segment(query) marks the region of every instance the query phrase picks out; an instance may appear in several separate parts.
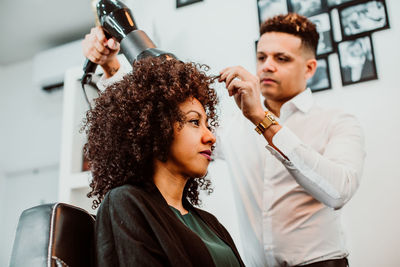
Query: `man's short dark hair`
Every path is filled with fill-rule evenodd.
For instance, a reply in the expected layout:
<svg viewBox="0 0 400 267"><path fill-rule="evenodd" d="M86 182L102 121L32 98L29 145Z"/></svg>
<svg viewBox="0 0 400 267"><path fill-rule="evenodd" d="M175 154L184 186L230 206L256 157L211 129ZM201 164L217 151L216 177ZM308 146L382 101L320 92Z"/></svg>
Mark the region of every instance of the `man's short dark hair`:
<svg viewBox="0 0 400 267"><path fill-rule="evenodd" d="M260 30L260 36L268 32L281 32L291 34L296 36L300 38L304 46L308 48L316 55L317 45L318 45L319 35L316 28L316 25L309 20L304 16L294 13L289 13L285 15L278 15L271 18L262 23Z"/></svg>

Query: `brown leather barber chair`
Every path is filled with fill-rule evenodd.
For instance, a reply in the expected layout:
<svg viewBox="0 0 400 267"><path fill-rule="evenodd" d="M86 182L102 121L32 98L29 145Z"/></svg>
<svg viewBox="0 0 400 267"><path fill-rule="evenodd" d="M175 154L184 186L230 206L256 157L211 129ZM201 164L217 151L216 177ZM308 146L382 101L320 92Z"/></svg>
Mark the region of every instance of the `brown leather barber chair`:
<svg viewBox="0 0 400 267"><path fill-rule="evenodd" d="M26 210L21 215L18 224L10 262L10 267L67 267L94 266L94 232L95 218L83 209L62 203L40 205Z"/></svg>

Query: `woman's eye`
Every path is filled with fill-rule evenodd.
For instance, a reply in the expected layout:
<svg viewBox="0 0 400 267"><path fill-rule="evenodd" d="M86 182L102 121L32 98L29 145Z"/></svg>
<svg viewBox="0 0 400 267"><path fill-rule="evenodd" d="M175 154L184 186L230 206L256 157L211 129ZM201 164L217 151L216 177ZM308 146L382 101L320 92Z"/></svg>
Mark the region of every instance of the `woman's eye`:
<svg viewBox="0 0 400 267"><path fill-rule="evenodd" d="M201 125L200 124L199 120L197 119L192 119L194 120L190 120L189 122L197 126Z"/></svg>

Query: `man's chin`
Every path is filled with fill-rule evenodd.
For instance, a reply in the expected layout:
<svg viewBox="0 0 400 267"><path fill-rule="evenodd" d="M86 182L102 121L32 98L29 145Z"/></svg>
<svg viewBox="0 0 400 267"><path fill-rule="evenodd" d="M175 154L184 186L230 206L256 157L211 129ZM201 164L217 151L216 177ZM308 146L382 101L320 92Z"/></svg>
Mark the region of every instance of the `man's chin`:
<svg viewBox="0 0 400 267"><path fill-rule="evenodd" d="M276 97L277 93L277 92L276 88L268 87L269 88L263 87L261 90L261 95L266 99L274 99Z"/></svg>

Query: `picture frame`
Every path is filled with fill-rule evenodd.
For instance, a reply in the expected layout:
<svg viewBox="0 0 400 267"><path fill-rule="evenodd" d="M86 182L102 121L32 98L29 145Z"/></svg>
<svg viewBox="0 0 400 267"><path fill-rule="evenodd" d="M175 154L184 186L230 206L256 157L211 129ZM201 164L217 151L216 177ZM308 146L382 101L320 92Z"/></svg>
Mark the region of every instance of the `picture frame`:
<svg viewBox="0 0 400 267"><path fill-rule="evenodd" d="M176 0L176 8L178 8L190 5L198 2L202 2L204 0Z"/></svg>
<svg viewBox="0 0 400 267"><path fill-rule="evenodd" d="M336 8L341 6L344 5L345 5L351 2L351 3L360 2L360 0L326 0L327 2L327 7L330 9Z"/></svg>
<svg viewBox="0 0 400 267"><path fill-rule="evenodd" d="M364 35L366 36L359 37L349 40L343 41L338 44L338 51L341 75L342 79L342 84L343 86L361 82L366 81L378 79L377 71L376 68L375 59L372 41L370 35Z"/></svg>
<svg viewBox="0 0 400 267"><path fill-rule="evenodd" d="M290 12L297 13L304 16L308 17L324 12L328 11L327 5L325 0L287 0L288 11Z"/></svg>
<svg viewBox="0 0 400 267"><path fill-rule="evenodd" d="M371 1L363 1L352 4L341 6L338 10L341 32L343 40L351 39L354 37L362 36L376 31L385 29L390 27L388 17L386 5L385 0L375 0Z"/></svg>
<svg viewBox="0 0 400 267"><path fill-rule="evenodd" d="M328 58L327 56L323 56L318 58L317 59L317 68L313 76L307 81L307 85L311 90L312 92L316 92L325 90L330 89L332 88L331 83L330 71L329 66Z"/></svg>
<svg viewBox="0 0 400 267"><path fill-rule="evenodd" d="M288 0L257 0L258 15L259 21L259 25L260 25L267 19L280 14L285 14L288 12L287 1Z"/></svg>
<svg viewBox="0 0 400 267"><path fill-rule="evenodd" d="M333 37L332 23L331 20L330 12L325 12L309 17L309 20L313 22L316 26L319 34L319 40L317 50L317 56L320 56L330 54L334 52L335 52L335 43Z"/></svg>

